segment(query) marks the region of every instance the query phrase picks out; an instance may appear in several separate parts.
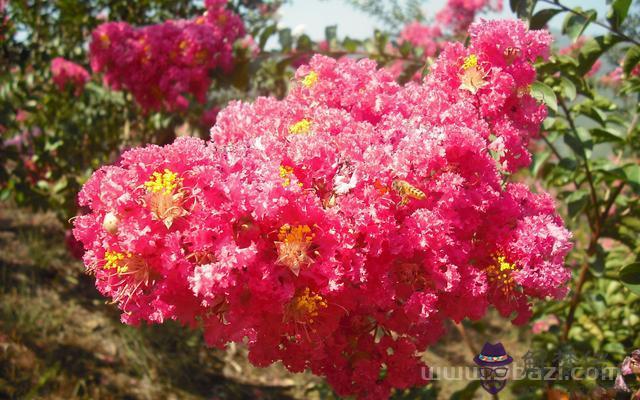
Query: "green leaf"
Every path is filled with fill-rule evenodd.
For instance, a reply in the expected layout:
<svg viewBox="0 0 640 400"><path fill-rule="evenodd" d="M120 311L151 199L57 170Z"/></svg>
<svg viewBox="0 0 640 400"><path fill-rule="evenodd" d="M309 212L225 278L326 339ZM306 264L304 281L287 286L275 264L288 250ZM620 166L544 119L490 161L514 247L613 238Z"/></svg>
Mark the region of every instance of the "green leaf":
<svg viewBox="0 0 640 400"><path fill-rule="evenodd" d="M606 253L603 247L599 244L596 244L596 251L594 255L589 258L589 268L592 273L597 277L602 277L605 267L605 263Z"/></svg>
<svg viewBox="0 0 640 400"><path fill-rule="evenodd" d="M640 186L640 165L636 164L626 165L623 169L626 177L627 182L633 186L637 191Z"/></svg>
<svg viewBox="0 0 640 400"><path fill-rule="evenodd" d="M557 105L557 99L555 94L551 88L542 82L536 81L531 86L531 96L545 104L555 112L558 110Z"/></svg>
<svg viewBox="0 0 640 400"><path fill-rule="evenodd" d="M589 10L583 11L581 7L577 7L572 10L574 11L568 13L564 21L561 33L566 34L574 40L577 40L589 24L597 18L597 12L594 10Z"/></svg>
<svg viewBox="0 0 640 400"><path fill-rule="evenodd" d="M529 23L529 28L533 30L538 29L543 29L552 18L563 11L559 9L543 9L532 16Z"/></svg>
<svg viewBox="0 0 640 400"><path fill-rule="evenodd" d="M510 0L510 7L513 12L520 18L524 19L528 19L533 11L538 0Z"/></svg>
<svg viewBox="0 0 640 400"><path fill-rule="evenodd" d="M336 43L337 39L337 25L330 25L332 26L327 26L325 29L325 38L327 42L330 46Z"/></svg>
<svg viewBox="0 0 640 400"><path fill-rule="evenodd" d="M560 79L560 83L561 93L570 101L576 100L575 99L577 94L577 90L575 84L569 79L563 76Z"/></svg>
<svg viewBox="0 0 640 400"><path fill-rule="evenodd" d="M342 45L346 51L350 52L354 52L357 50L361 43L360 41L347 37L343 41Z"/></svg>
<svg viewBox="0 0 640 400"><path fill-rule="evenodd" d="M619 278L622 283L632 292L640 295L640 262L635 262L625 266L620 269L619 274Z"/></svg>
<svg viewBox="0 0 640 400"><path fill-rule="evenodd" d="M402 43L402 44L399 48L399 50L402 56L404 57L408 57L413 49L413 45L408 41L406 41Z"/></svg>
<svg viewBox="0 0 640 400"><path fill-rule="evenodd" d="M279 42L281 46L283 52L290 52L292 48L292 44L293 40L292 38L291 29L287 28L280 30L279 33Z"/></svg>
<svg viewBox="0 0 640 400"><path fill-rule="evenodd" d="M568 214L570 218L575 218L585 207L588 203L589 199L589 191L582 189L572 192L566 199L568 207Z"/></svg>
<svg viewBox="0 0 640 400"><path fill-rule="evenodd" d="M386 50L387 43L389 42L389 35L385 32L384 32L377 29L374 31L374 35L375 45L377 50L379 54L385 54Z"/></svg>
<svg viewBox="0 0 640 400"><path fill-rule="evenodd" d="M533 154L533 161L531 165L531 169L533 177L534 176L538 176L539 173L541 168L549 158L551 154L552 154L550 150L547 149L547 150Z"/></svg>
<svg viewBox="0 0 640 400"><path fill-rule="evenodd" d="M584 146L582 143L582 141L573 135L564 135L564 141L571 149L576 154L581 157L584 157Z"/></svg>
<svg viewBox="0 0 640 400"><path fill-rule="evenodd" d="M625 347L620 343L618 342L611 342L603 346L603 350L607 353L612 353L621 355L625 355L626 353Z"/></svg>
<svg viewBox="0 0 640 400"><path fill-rule="evenodd" d="M599 59L601 55L615 45L624 40L620 37L615 35L605 35L596 37L585 42L580 51L578 58L579 65L576 71L581 75L585 75L592 67L595 62Z"/></svg>
<svg viewBox="0 0 640 400"><path fill-rule="evenodd" d="M614 0L611 4L609 11L608 10L607 18L612 27L616 30L623 23L628 14L629 9L632 2L631 0Z"/></svg>
<svg viewBox="0 0 640 400"><path fill-rule="evenodd" d="M259 39L259 43L260 49L264 50L264 48L268 40L277 30L277 28L275 24L269 26L260 34Z"/></svg>
<svg viewBox="0 0 640 400"><path fill-rule="evenodd" d="M624 134L612 128L592 128L591 131L591 135L594 139L595 143L604 143L608 142L619 143L624 143L625 139Z"/></svg>
<svg viewBox="0 0 640 400"><path fill-rule="evenodd" d="M623 67L623 72L628 75L629 75L634 68L640 61L640 47L636 46L632 46L627 52L624 58Z"/></svg>
<svg viewBox="0 0 640 400"><path fill-rule="evenodd" d="M298 51L307 52L308 52L312 51L313 47L313 43L309 36L305 34L303 34L298 38L297 42L296 47Z"/></svg>

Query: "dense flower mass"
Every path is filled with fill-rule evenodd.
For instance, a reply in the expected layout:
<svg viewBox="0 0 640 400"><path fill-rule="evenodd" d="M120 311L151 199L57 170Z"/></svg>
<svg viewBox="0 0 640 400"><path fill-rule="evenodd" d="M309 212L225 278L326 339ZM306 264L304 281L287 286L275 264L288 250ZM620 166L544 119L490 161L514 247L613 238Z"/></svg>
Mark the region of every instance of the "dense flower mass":
<svg viewBox="0 0 640 400"><path fill-rule="evenodd" d="M64 90L67 84L73 87L76 95L80 94L86 83L90 78L89 73L81 66L77 64L60 57L55 57L51 63L51 72L53 81L60 91Z"/></svg>
<svg viewBox="0 0 640 400"><path fill-rule="evenodd" d="M115 89L126 89L132 92L137 102L145 109L157 110L162 109L172 110L187 108L189 100L184 96L191 95L196 101L204 103L208 89L211 83L210 72L213 68L229 72L233 65L233 42L244 35L244 26L240 17L226 9L226 0L206 0L207 10L204 15L188 20L170 20L160 24L137 28L123 22L110 22L100 25L93 31L90 52L91 65L94 71L105 73L105 82Z"/></svg>
<svg viewBox="0 0 640 400"><path fill-rule="evenodd" d="M525 185L506 181L509 173L528 164L527 140L536 133L547 112L528 93L536 74L531 62L547 55L551 37L544 31L529 31L520 21L492 21L471 25L469 46L447 44L424 82L399 86L386 70L378 70L374 61L313 57L308 65L299 68L291 92L282 100L259 98L252 104L237 102L219 113L209 142L185 137L166 147L149 146L124 153L119 165L102 167L85 185L78 200L92 211L74 220L74 233L87 250L83 261L96 278L98 289L120 306L124 323L177 321L194 326L202 324L207 342L214 347L247 340L253 364L264 367L280 359L291 372L307 369L326 378L339 394L369 399L388 398L391 389L422 385L420 352L443 335L445 320L480 319L491 304L517 324L529 320L531 298L564 297L570 273L563 267L570 236L557 215L550 195L532 193Z"/></svg>

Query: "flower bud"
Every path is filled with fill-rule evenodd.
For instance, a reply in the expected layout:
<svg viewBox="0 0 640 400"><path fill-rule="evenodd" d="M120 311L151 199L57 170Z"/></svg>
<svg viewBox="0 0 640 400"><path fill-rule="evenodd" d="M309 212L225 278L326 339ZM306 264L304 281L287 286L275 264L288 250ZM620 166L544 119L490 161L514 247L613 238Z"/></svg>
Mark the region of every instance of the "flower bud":
<svg viewBox="0 0 640 400"><path fill-rule="evenodd" d="M119 219L116 214L112 212L108 212L105 216L103 220L102 226L108 233L112 234L116 234L118 229Z"/></svg>

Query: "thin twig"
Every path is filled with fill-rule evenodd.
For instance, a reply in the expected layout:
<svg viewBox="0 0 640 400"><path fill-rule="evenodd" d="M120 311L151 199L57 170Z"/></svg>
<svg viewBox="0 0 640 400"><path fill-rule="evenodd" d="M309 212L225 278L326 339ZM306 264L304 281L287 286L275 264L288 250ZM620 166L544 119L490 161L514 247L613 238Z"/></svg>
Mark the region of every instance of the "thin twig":
<svg viewBox="0 0 640 400"><path fill-rule="evenodd" d="M623 39L636 45L636 46L640 46L640 42L630 37L621 31L610 26L597 20L590 21L591 22L610 31L614 33ZM586 21L590 20L590 16L584 14L562 4L556 0L541 0L541 2L547 3L556 6L565 11L570 12L574 14L583 17Z"/></svg>
<svg viewBox="0 0 640 400"><path fill-rule="evenodd" d="M463 324L461 323L454 323L455 328L457 329L468 348L471 353L471 356L474 357L478 354L476 349L469 337Z"/></svg>
<svg viewBox="0 0 640 400"><path fill-rule="evenodd" d="M595 213L594 218L594 226L595 236L598 237L601 230L599 214L599 208L597 196L593 178L586 155L583 150L582 155L584 159L585 173L590 190L590 194ZM562 108L569 125L577 140L580 140L575 123L568 108L561 96L560 98L559 96L558 103Z"/></svg>

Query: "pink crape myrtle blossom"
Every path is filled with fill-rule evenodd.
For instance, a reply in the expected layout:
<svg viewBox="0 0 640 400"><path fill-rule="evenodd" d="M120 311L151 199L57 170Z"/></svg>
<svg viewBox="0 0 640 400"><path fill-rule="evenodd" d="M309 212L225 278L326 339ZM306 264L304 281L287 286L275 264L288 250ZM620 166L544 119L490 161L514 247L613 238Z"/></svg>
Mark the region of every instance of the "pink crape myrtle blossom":
<svg viewBox="0 0 640 400"><path fill-rule="evenodd" d="M75 95L78 96L82 91L86 83L90 78L89 73L81 66L77 64L60 57L55 57L51 63L51 72L53 81L60 91L63 91L68 84L74 88Z"/></svg>
<svg viewBox="0 0 640 400"><path fill-rule="evenodd" d="M170 20L160 24L137 28L123 22L110 22L102 24L93 31L90 52L91 65L94 72L102 72L106 83L116 90L125 89L130 91L143 109L152 110L178 110L188 108L189 101L186 96L191 95L197 102L204 103L211 81L210 72L216 68L229 73L233 65L233 45L235 40L243 36L245 32L244 26L239 16L226 9L226 0L206 0L207 11L204 15L188 20Z"/></svg>
<svg viewBox="0 0 640 400"><path fill-rule="evenodd" d="M491 305L518 324L529 321L533 298L563 298L570 275L563 261L572 244L548 194L535 194L525 185L505 180L505 175L529 164L528 141L538 130L546 111L528 93L535 76L533 61L548 54L550 37L547 32L529 31L521 21L490 21L471 25L469 47L447 43L424 81L401 86L372 60L334 59L318 55L297 70L291 90L285 99L259 98L252 103L234 102L219 113L209 141L182 137L166 147L151 146L126 152L118 165L102 167L84 186L78 200L91 211L74 220L74 233L85 249L84 261L99 290L121 308L124 323L175 321L202 327L208 345L221 347L230 342L246 342L251 363L263 367L280 360L291 372L307 370L325 377L339 395L368 399L387 399L393 389L423 385L421 353L444 333L446 320L480 319Z"/></svg>
<svg viewBox="0 0 640 400"><path fill-rule="evenodd" d="M613 87L619 87L622 83L622 81L625 76L622 66L624 60L620 60L620 66L617 67L610 72L600 77L600 81L603 85ZM640 65L636 65L631 71L628 75L631 77L640 77Z"/></svg>

